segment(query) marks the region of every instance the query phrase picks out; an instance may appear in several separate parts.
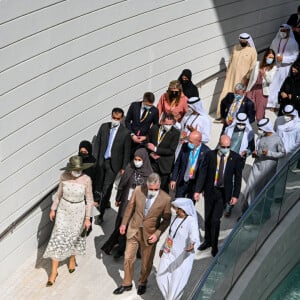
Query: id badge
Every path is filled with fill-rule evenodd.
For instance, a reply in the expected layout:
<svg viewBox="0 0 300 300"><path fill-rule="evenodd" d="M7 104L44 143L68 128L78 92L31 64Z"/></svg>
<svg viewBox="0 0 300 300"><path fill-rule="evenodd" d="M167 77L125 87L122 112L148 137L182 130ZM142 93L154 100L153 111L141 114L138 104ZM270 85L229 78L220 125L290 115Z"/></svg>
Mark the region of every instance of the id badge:
<svg viewBox="0 0 300 300"><path fill-rule="evenodd" d="M163 251L166 253L170 253L171 249L173 245L173 239L169 236L168 236L165 243Z"/></svg>
<svg viewBox="0 0 300 300"><path fill-rule="evenodd" d="M134 191L134 189L132 188L130 188L128 194L128 200L127 198L128 202L131 198Z"/></svg>

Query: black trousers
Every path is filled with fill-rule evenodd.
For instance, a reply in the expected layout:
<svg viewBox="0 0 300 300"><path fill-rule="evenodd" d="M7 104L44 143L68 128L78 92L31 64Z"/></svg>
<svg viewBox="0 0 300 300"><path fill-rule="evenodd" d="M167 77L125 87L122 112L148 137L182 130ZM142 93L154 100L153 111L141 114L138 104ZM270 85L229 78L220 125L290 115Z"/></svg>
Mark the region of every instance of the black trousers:
<svg viewBox="0 0 300 300"><path fill-rule="evenodd" d="M205 196L205 241L211 244L213 249L218 249L218 241L220 229L220 221L223 214L224 207L226 202L225 199L225 193L224 188L218 188L214 187L213 190L208 193L205 193L204 198Z"/></svg>
<svg viewBox="0 0 300 300"><path fill-rule="evenodd" d="M192 199L195 205L195 202L193 198L194 191L195 187L195 181L194 179L190 179L190 180L186 182L184 181L181 182L176 185L176 189L175 198L182 197L186 197Z"/></svg>
<svg viewBox="0 0 300 300"><path fill-rule="evenodd" d="M103 216L105 212L105 208L109 202L111 196L113 185L117 175L118 174L114 172L111 167L111 159L106 159L103 165L98 167L96 179L97 182L96 187L96 191L101 193L100 208L100 215Z"/></svg>
<svg viewBox="0 0 300 300"><path fill-rule="evenodd" d="M170 178L170 174L162 174L160 171L158 164L156 162L152 162L151 165L154 172L159 174L161 181L161 183L160 188L166 192L167 193L169 193L169 186Z"/></svg>

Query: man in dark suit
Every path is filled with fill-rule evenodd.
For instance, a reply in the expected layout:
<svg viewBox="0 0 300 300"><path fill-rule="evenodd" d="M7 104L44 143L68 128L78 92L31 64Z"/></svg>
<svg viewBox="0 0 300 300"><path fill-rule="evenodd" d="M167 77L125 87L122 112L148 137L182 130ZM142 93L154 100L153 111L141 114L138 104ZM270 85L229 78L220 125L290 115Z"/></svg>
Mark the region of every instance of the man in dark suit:
<svg viewBox="0 0 300 300"><path fill-rule="evenodd" d="M172 114L166 113L163 117L161 121L161 126L155 125L151 127L148 134L146 147L150 152L150 158L151 164L153 171L159 174L161 178L161 187L164 191L168 192L169 177L172 170L175 158L175 152L179 141L180 133L173 125L175 124L175 119Z"/></svg>
<svg viewBox="0 0 300 300"><path fill-rule="evenodd" d="M147 279L151 271L157 242L159 238L169 225L171 217L171 197L160 189L160 178L158 174L153 173L148 176L146 186L139 186L135 189L126 209L124 215L120 229L120 234L124 235L127 228L127 239L124 262L124 279L122 285L112 292L115 294L121 294L132 289L132 284L134 267L134 263L138 247L140 247L142 259L141 266L141 271L137 291L138 295L144 294L146 290Z"/></svg>
<svg viewBox="0 0 300 300"><path fill-rule="evenodd" d="M198 178L200 172L204 161L205 154L210 150L209 147L202 143L202 136L201 132L197 131L192 131L188 137L188 143L184 143L182 146L172 172L170 184L170 188L173 190L176 188L175 198L182 197L186 197L192 199L194 195L196 178Z"/></svg>
<svg viewBox="0 0 300 300"><path fill-rule="evenodd" d="M106 207L110 207L110 199L114 181L118 173L123 174L124 170L130 159L130 135L128 130L120 123L124 115L124 111L120 108L114 108L112 111L112 121L102 124L98 132L95 142L95 153L97 153L97 165L96 182L95 186L96 194L101 195L99 223L103 222L103 217Z"/></svg>
<svg viewBox="0 0 300 300"><path fill-rule="evenodd" d="M125 119L125 123L127 128L130 132L132 142L131 147L131 156L133 156L135 151L142 146L145 140L149 130L152 125L158 125L159 116L158 109L154 105L155 97L152 92L146 92L143 97L143 101L135 102L131 103L129 108Z"/></svg>
<svg viewBox="0 0 300 300"><path fill-rule="evenodd" d="M224 208L228 202L232 207L237 203L241 188L242 170L242 164L240 155L230 150L231 139L226 135L222 135L219 141L219 145L218 149L207 152L199 177L197 178L194 199L199 202L201 192L204 192L205 206L205 233L204 242L200 245L199 250L204 250L212 246L211 254L214 256L218 253L218 240L220 228L220 220L222 216Z"/></svg>
<svg viewBox="0 0 300 300"><path fill-rule="evenodd" d="M245 94L246 86L238 82L235 87L235 93L228 93L225 98L221 102L221 116L223 124L224 124L222 132L223 133L226 127L232 124L233 121L236 117L238 113L245 113L249 120L250 124L255 121L255 107L253 101L246 97Z"/></svg>

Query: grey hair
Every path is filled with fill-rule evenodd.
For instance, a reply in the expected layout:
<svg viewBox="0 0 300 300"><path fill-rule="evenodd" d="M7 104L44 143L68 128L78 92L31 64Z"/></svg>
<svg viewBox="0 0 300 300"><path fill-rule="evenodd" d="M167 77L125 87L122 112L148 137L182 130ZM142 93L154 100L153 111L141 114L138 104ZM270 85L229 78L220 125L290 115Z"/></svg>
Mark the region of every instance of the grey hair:
<svg viewBox="0 0 300 300"><path fill-rule="evenodd" d="M148 176L147 180L147 184L151 184L152 185L157 183L158 181L159 183L160 184L161 184L161 180L159 175L156 173L152 173Z"/></svg>
<svg viewBox="0 0 300 300"><path fill-rule="evenodd" d="M241 90L245 91L246 90L246 86L245 85L241 83L237 83L235 86L235 90Z"/></svg>

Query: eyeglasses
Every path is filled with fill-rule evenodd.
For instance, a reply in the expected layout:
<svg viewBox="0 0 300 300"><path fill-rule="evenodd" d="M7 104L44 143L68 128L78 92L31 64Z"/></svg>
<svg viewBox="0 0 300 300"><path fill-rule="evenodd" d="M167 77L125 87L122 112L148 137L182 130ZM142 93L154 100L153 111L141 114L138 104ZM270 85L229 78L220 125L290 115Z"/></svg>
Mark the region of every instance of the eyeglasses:
<svg viewBox="0 0 300 300"><path fill-rule="evenodd" d="M230 146L220 146L220 148L225 149L230 149Z"/></svg>
<svg viewBox="0 0 300 300"><path fill-rule="evenodd" d="M158 191L160 189L158 188L156 189L152 188L148 188L149 191Z"/></svg>

